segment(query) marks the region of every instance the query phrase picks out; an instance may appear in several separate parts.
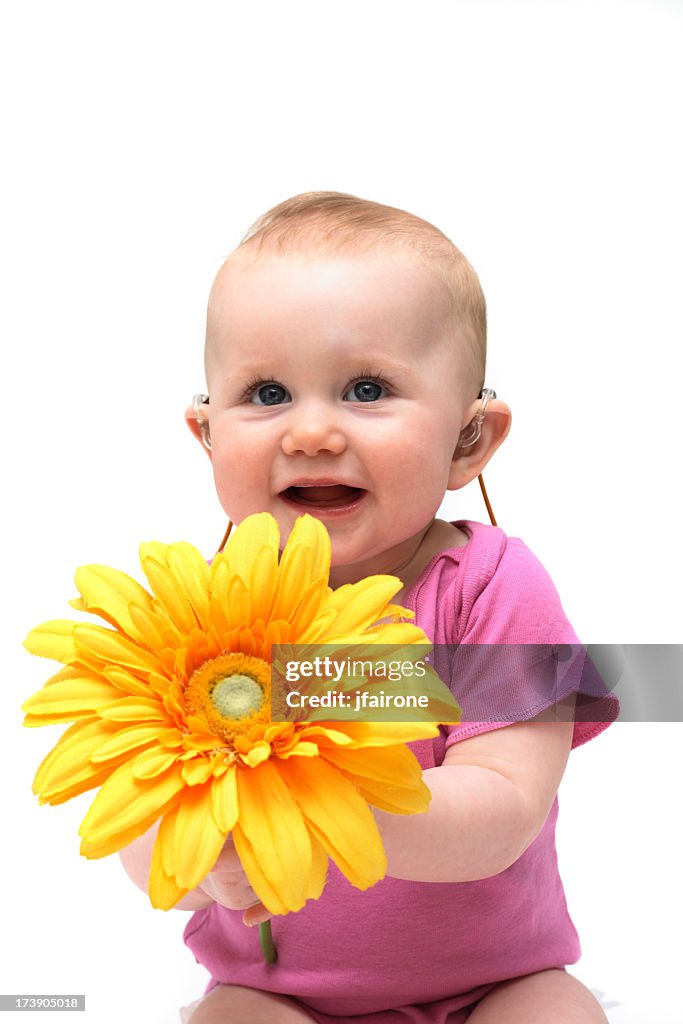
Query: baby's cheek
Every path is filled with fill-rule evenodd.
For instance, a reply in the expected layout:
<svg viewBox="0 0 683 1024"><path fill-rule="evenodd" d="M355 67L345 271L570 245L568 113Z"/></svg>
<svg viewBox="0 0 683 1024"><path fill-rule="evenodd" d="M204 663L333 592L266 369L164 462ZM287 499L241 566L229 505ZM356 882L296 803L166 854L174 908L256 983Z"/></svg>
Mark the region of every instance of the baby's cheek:
<svg viewBox="0 0 683 1024"><path fill-rule="evenodd" d="M433 501L436 496L439 501L446 488L450 461L442 457L436 457L434 452L407 437L402 446L410 450L396 453L394 457L384 463L381 470L381 477L388 490L416 499L421 503Z"/></svg>
<svg viewBox="0 0 683 1024"><path fill-rule="evenodd" d="M249 512L245 511L250 491L248 482L243 471L239 472L238 466L228 459L224 458L220 460L214 459L213 464L214 480L217 494L222 507L233 522L240 522Z"/></svg>

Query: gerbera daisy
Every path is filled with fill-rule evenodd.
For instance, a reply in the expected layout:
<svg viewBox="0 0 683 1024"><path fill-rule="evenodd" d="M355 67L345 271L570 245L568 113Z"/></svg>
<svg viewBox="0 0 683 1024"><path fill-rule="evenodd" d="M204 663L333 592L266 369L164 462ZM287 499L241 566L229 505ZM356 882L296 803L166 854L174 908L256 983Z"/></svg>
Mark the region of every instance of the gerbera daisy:
<svg viewBox="0 0 683 1024"><path fill-rule="evenodd" d="M27 726L74 721L39 767L33 787L42 802L57 804L101 786L80 828L82 854L94 858L117 852L160 820L151 866L149 893L153 906L169 909L210 872L230 832L253 891L273 914L296 910L321 893L330 856L353 885L364 890L384 876L387 861L369 804L399 814L425 811L430 797L417 761L404 743L438 734L433 723L273 722L270 716L270 651L274 644L360 644L381 644L383 650L427 643L424 632L405 620L413 614L389 601L402 584L393 576L374 576L334 591L329 588L330 542L324 526L308 515L298 519L280 558L278 523L267 513L245 519L210 566L190 544L142 544L139 556L152 593L121 572L94 564L77 570L76 583L81 596L72 606L103 618L112 628L67 620L50 621L31 631L25 643L30 652L58 660L66 666L24 704Z"/></svg>

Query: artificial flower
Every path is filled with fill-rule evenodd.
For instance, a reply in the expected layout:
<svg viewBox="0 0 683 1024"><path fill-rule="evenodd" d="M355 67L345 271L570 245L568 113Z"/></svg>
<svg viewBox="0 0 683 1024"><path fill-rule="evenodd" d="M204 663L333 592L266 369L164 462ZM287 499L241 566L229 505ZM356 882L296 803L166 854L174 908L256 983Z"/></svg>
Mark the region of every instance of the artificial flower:
<svg viewBox="0 0 683 1024"><path fill-rule="evenodd" d="M65 666L24 704L27 726L73 722L38 768L33 787L41 802L56 804L101 786L80 827L82 854L93 859L118 851L159 822L151 864L149 892L153 906L169 909L210 872L230 832L247 876L258 897L273 914L287 913L321 894L330 857L354 886L364 890L384 876L386 857L369 804L400 815L425 811L430 795L407 742L437 735L434 723L278 722L270 720L270 662L272 645L382 645L384 651L428 642L422 630L406 620L413 614L389 602L402 584L393 576L374 576L334 591L329 588L330 542L324 526L308 515L299 518L280 557L278 523L268 514L247 517L210 565L188 543L143 543L139 556L152 593L124 573L92 564L76 571L77 610L97 615L112 627L68 620L49 621L30 632L25 644L30 652L60 661Z"/></svg>

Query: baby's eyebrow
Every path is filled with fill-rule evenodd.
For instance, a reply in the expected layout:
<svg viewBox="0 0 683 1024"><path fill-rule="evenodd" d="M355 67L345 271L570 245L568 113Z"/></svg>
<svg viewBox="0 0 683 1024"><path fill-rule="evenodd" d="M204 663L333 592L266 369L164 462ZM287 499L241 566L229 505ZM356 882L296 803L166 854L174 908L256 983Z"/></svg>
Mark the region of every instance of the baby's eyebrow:
<svg viewBox="0 0 683 1024"><path fill-rule="evenodd" d="M355 377L376 375L408 378L415 375L416 367L398 360L387 358L386 353L375 353L370 349L361 355L351 354L340 357L331 356L326 364L341 376ZM261 376L265 379L293 373L290 354L284 354L280 360L270 357L259 360L231 361L226 368L224 376L232 378L245 378Z"/></svg>

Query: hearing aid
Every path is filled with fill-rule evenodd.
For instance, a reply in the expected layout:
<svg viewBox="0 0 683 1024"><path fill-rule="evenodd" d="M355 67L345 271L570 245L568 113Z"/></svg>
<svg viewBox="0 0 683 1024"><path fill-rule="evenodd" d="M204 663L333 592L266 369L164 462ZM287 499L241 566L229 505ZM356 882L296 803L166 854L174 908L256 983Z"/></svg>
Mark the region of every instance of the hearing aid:
<svg viewBox="0 0 683 1024"><path fill-rule="evenodd" d="M481 430L489 401L497 397L495 390L488 388L483 388L479 396L482 400L482 405L475 415L473 419L461 434L458 443L458 451L462 451L473 447L477 442L481 435Z"/></svg>
<svg viewBox="0 0 683 1024"><path fill-rule="evenodd" d="M211 442L208 416L209 396L201 393L197 393L193 396L192 403L195 419L199 428L200 440L207 451L211 451Z"/></svg>

